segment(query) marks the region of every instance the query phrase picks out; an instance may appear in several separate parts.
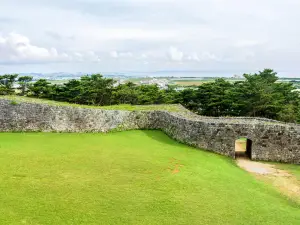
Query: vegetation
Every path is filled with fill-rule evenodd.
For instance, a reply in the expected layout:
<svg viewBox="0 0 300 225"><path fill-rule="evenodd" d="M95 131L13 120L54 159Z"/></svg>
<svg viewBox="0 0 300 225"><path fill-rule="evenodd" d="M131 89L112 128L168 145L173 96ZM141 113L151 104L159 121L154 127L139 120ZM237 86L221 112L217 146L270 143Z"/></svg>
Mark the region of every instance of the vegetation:
<svg viewBox="0 0 300 225"><path fill-rule="evenodd" d="M61 106L65 106L83 108L99 109L112 110L119 110L134 111L139 110L137 111L158 110L163 110L171 112L179 112L186 111L179 106L181 105L175 104L170 104L148 105L133 105L127 104L111 105L105 106L85 105L75 104L66 102L62 102L44 99L20 96L10 95L11 96L4 95L6 96L0 96L0 99L3 99L10 100L12 105L16 105L19 103L23 102L32 103L43 104Z"/></svg>
<svg viewBox="0 0 300 225"><path fill-rule="evenodd" d="M13 94L14 92L14 88L13 86L16 81L16 78L19 76L16 74L11 74L13 75L8 74L6 75L4 75L0 76L0 95L6 95Z"/></svg>
<svg viewBox="0 0 300 225"><path fill-rule="evenodd" d="M176 83L175 84L181 87L193 87L201 85L204 83L208 82L212 82L215 80L210 81L212 80L204 80L206 81L202 80L174 80L172 81Z"/></svg>
<svg viewBox="0 0 300 225"><path fill-rule="evenodd" d="M0 218L1 224L114 224L139 224L143 225L184 224L218 224L262 224L266 225L283 224L299 224L300 218L300 206L286 199L271 187L239 168L228 158L207 152L198 150L175 142L159 131L130 131L126 132L105 134L67 134L45 133L1 133L0 160Z"/></svg>
<svg viewBox="0 0 300 225"><path fill-rule="evenodd" d="M28 76L21 76L23 77L19 77L18 80L19 87L20 91L20 94L23 96L27 94L30 86L30 82L34 79L32 77Z"/></svg>
<svg viewBox="0 0 300 225"><path fill-rule="evenodd" d="M195 88L187 88L181 91L176 90L172 85L165 89L161 89L156 85L137 85L131 82L125 84L115 85L115 80L104 78L101 74L96 74L89 76L84 76L79 80L70 80L63 84L51 84L48 80L42 79L32 83L30 77L19 77L19 91L15 91L13 83L16 82L17 75L8 75L0 76L0 94L5 95L17 93L19 95L46 99L72 103L99 106L105 106L122 104L137 105L166 104L180 103L189 109L201 115L210 116L237 116L264 117L289 122L300 122L300 101L299 94L291 82L278 82L277 74L272 69L264 69L266 70L253 74L244 74L244 81L229 82L223 79L217 79L213 82L205 83Z"/></svg>

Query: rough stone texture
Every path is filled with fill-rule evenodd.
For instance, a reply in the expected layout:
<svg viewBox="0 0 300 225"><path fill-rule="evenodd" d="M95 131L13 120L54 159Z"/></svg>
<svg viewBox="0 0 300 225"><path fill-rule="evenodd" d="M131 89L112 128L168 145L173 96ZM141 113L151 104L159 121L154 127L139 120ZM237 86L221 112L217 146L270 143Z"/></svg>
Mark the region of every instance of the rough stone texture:
<svg viewBox="0 0 300 225"><path fill-rule="evenodd" d="M93 109L61 106L55 106L43 104L25 103L13 104L8 100L0 100L0 131L4 132L15 131L32 131L55 132L107 132L113 130L152 129L159 129L163 131L171 137L183 143L203 149L211 151L234 158L235 156L235 140L241 137L245 137L252 140L252 147L251 158L255 160L274 161L300 164L300 126L293 124L286 124L276 121L266 119L254 118L214 118L197 116L184 110L179 113L163 111L124 111Z"/></svg>
<svg viewBox="0 0 300 225"><path fill-rule="evenodd" d="M103 110L95 109L78 108L61 106L55 106L43 104L21 103L14 105L8 100L0 100L0 131L32 131L55 132L106 132L115 129L125 130L130 129L138 129L147 128L149 125L147 112L141 111L136 111L132 112L128 111Z"/></svg>

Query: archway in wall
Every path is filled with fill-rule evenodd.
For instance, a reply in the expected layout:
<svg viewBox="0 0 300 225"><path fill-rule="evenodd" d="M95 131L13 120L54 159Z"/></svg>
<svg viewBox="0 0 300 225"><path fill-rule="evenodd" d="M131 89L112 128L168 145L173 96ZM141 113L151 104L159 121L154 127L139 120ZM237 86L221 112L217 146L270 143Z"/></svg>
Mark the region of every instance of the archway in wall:
<svg viewBox="0 0 300 225"><path fill-rule="evenodd" d="M252 142L251 140L247 138L241 137L235 141L235 156L236 158L240 157L247 158L251 159L252 149Z"/></svg>

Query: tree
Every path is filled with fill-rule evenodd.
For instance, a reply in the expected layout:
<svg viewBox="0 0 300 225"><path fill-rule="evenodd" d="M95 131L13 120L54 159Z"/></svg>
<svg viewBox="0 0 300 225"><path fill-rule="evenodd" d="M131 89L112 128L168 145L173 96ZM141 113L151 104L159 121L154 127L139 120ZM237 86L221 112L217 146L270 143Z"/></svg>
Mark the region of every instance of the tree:
<svg viewBox="0 0 300 225"><path fill-rule="evenodd" d="M138 86L138 104L141 105L157 104L161 104L164 103L164 98L163 93L159 88L157 85L140 85L142 86Z"/></svg>
<svg viewBox="0 0 300 225"><path fill-rule="evenodd" d="M199 106L198 105L198 101L197 99L195 90L191 88L187 88L189 89L183 89L183 90L179 92L178 97L178 103L182 104L182 105L191 110L195 112L198 111Z"/></svg>
<svg viewBox="0 0 300 225"><path fill-rule="evenodd" d="M85 76L81 77L80 84L80 94L78 100L79 98L80 103L82 103L92 105L110 105L111 101L113 85L116 82L112 79L109 79L105 78L100 74L94 74L90 76Z"/></svg>
<svg viewBox="0 0 300 225"><path fill-rule="evenodd" d="M19 77L19 82L21 90L21 94L26 94L26 90L29 90L31 96L75 103L93 105L130 104L146 105L149 104L166 104L179 103L191 110L201 115L210 116L239 116L262 117L290 122L300 121L300 100L299 95L292 83L277 82L278 78L276 72L270 69L266 69L254 74L244 74L245 80L232 83L223 79L217 79L213 82L203 84L197 87L190 88L179 91L173 85L164 90L160 89L157 85L136 85L130 82L116 86L114 80L105 78L100 74L94 74L90 76L84 76L79 80L71 80L64 84L60 85L53 85L43 78L29 86L30 77ZM16 78L14 75L5 75L0 77L0 94L13 93L13 84Z"/></svg>
<svg viewBox="0 0 300 225"><path fill-rule="evenodd" d="M278 113L277 119L281 121L287 122L291 122L296 123L298 118L297 119L298 114L297 116L297 111L295 106L291 104L287 105L285 105L282 110Z"/></svg>
<svg viewBox="0 0 300 225"><path fill-rule="evenodd" d="M51 99L51 95L52 87L50 82L49 82L45 79L40 79L34 83L33 84L33 85L29 87L29 91L31 92L31 96L39 98L47 98Z"/></svg>
<svg viewBox="0 0 300 225"><path fill-rule="evenodd" d="M176 86L172 85L173 86L169 85L168 85L167 89L163 90L162 90L164 97L165 95L164 99L164 103L166 104L169 104L178 103L180 98L180 96L179 91L176 90Z"/></svg>
<svg viewBox="0 0 300 225"><path fill-rule="evenodd" d="M220 116L231 115L232 111L232 100L229 96L230 91L233 87L233 86L230 82L226 81L223 79L216 79L215 82L207 83L204 84L198 87L196 91L196 101L198 105L197 110L198 113L209 116Z"/></svg>
<svg viewBox="0 0 300 225"><path fill-rule="evenodd" d="M119 85L113 90L112 95L113 100L112 103L115 104L138 104L138 97L139 93L138 90L137 85L131 82L127 82L129 83Z"/></svg>
<svg viewBox="0 0 300 225"><path fill-rule="evenodd" d="M18 80L19 88L21 92L21 93L19 94L23 96L27 94L29 86L30 86L30 83L33 79L33 77L29 76L21 76L23 77L19 77Z"/></svg>
<svg viewBox="0 0 300 225"><path fill-rule="evenodd" d="M277 74L273 70L269 69L265 69L265 70L256 74L243 74L246 79L244 86L244 90L246 94L247 98L245 101L248 101L249 105L247 115L250 116L263 117L275 119L278 113L282 108L281 102L284 101L285 96L283 95L282 90L277 89L277 84L275 83L278 79Z"/></svg>
<svg viewBox="0 0 300 225"><path fill-rule="evenodd" d="M71 80L70 80L66 83L60 86L57 86L55 89L56 97L55 95L55 100L60 101L62 101L74 103L81 103L81 82L82 81L73 79Z"/></svg>
<svg viewBox="0 0 300 225"><path fill-rule="evenodd" d="M0 77L0 95L9 95L15 93L14 88L14 84L18 75L19 74L6 74L1 76Z"/></svg>

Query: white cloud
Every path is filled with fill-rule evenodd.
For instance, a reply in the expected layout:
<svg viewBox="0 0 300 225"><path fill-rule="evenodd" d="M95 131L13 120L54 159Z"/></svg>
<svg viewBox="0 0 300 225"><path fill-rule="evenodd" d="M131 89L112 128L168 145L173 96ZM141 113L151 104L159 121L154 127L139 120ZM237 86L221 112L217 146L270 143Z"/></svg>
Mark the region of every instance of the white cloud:
<svg viewBox="0 0 300 225"><path fill-rule="evenodd" d="M87 61L96 62L100 62L101 60L101 59L96 53L92 51L88 51L87 53L86 51L85 57Z"/></svg>
<svg viewBox="0 0 300 225"><path fill-rule="evenodd" d="M81 53L77 52L66 54L68 53L60 53L57 49L52 47L50 48L46 48L38 46L32 44L28 37L17 33L11 33L6 36L0 35L0 63L38 63L61 62L66 62L77 61L79 62L84 61L97 62L101 59L92 51L85 52Z"/></svg>
<svg viewBox="0 0 300 225"><path fill-rule="evenodd" d="M200 62L198 61L200 61L199 57L197 53L193 53L187 57L187 60L192 61Z"/></svg>
<svg viewBox="0 0 300 225"><path fill-rule="evenodd" d="M119 56L117 51L111 51L110 54L111 57L114 58L118 58Z"/></svg>
<svg viewBox="0 0 300 225"><path fill-rule="evenodd" d="M54 48L45 48L33 45L28 38L22 35L15 33L11 33L6 36L0 36L0 62L10 62L19 63L17 62L23 63L28 62L63 61L68 61L70 57L66 54L61 54Z"/></svg>
<svg viewBox="0 0 300 225"><path fill-rule="evenodd" d="M111 57L114 58L129 58L133 57L133 53L131 52L125 52L111 51L110 54Z"/></svg>
<svg viewBox="0 0 300 225"><path fill-rule="evenodd" d="M171 46L168 51L167 54L167 55L171 61L181 61L183 60L183 56L184 56L183 52L179 50L175 47Z"/></svg>
<svg viewBox="0 0 300 225"><path fill-rule="evenodd" d="M147 59L148 57L148 55L144 53L141 55L142 60L143 59Z"/></svg>
<svg viewBox="0 0 300 225"><path fill-rule="evenodd" d="M209 52L204 52L202 53L200 58L202 59L200 60L222 60L214 54Z"/></svg>
<svg viewBox="0 0 300 225"><path fill-rule="evenodd" d="M239 40L233 45L236 47L241 48L248 47L252 47L264 44L265 41L251 40Z"/></svg>
<svg viewBox="0 0 300 225"><path fill-rule="evenodd" d="M178 50L177 48L173 47L172 46L169 50L168 54L170 58L172 61L187 62L192 62L211 61L215 61L222 60L214 54L209 52L202 52L199 54L195 52L188 54Z"/></svg>
<svg viewBox="0 0 300 225"><path fill-rule="evenodd" d="M99 70L115 71L134 70L141 71L145 69L161 70L182 68L194 70L208 70L217 68L221 70L234 69L241 70L267 67L299 70L297 61L300 57L300 29L298 25L300 18L300 0L254 0L250 1L230 0L112 0L28 0L24 1L14 0L0 0L0 60L2 64L15 63L7 66L12 72L18 63L22 64L36 62L43 62L42 70L54 69L68 71ZM150 66L146 67L143 62L149 62ZM16 32L11 36L7 35L11 32ZM25 68L33 68L32 64ZM51 61L51 66L45 63ZM66 62L64 67L61 62Z"/></svg>

